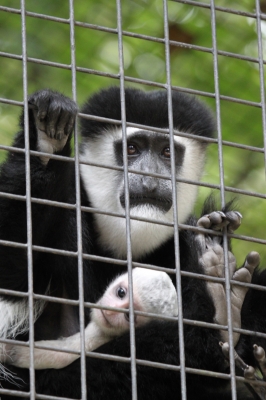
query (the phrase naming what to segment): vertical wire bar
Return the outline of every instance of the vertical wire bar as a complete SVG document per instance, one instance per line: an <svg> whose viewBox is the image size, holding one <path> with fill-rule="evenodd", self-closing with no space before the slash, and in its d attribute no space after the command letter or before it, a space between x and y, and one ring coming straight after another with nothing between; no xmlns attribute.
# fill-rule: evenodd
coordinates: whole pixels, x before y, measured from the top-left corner
<svg viewBox="0 0 266 400"><path fill-rule="evenodd" d="M77 120L75 123L74 135L75 151L74 149L75 157L75 180L76 202L77 239L78 265L79 305L79 314L80 336L80 348L81 354L80 358L81 368L81 390L82 400L87 400L86 369L85 339L84 293L84 284L83 263L82 228L81 204L80 185L80 175L79 154L78 133ZM74 2L74 0L69 0L70 30L71 60L72 91L73 100L77 102L76 73L76 59L75 36Z"/></svg>
<svg viewBox="0 0 266 400"><path fill-rule="evenodd" d="M265 85L264 71L263 56L263 48L262 39L261 26L261 22L260 1L256 0L256 22L257 26L258 48L258 57L259 63L260 85L261 106L262 112L262 126L263 130L264 152L264 157L265 173L266 171L266 124L265 93L265 89L264 91Z"/></svg>
<svg viewBox="0 0 266 400"><path fill-rule="evenodd" d="M28 273L28 296L29 318L29 338L30 360L30 399L35 400L35 381L34 358L34 320L33 287L33 268L32 245L32 222L31 218L32 214L31 205L31 182L30 159L30 150L29 129L28 106L27 69L27 53L26 30L26 17L25 0L21 0L21 13L22 35L22 56L23 78L23 90L24 112L24 123L25 157L25 166L26 188L26 205L27 227L27 251Z"/></svg>
<svg viewBox="0 0 266 400"><path fill-rule="evenodd" d="M133 295L132 268L132 259L130 219L130 209L129 192L128 171L127 146L126 121L125 91L124 72L123 43L122 24L122 19L121 2L120 0L116 0L117 10L117 23L118 39L119 61L120 87L121 107L122 130L123 146L123 159L124 175L125 197L125 208L126 228L127 250L127 255L128 275L130 291L129 295L130 325L130 343L131 365L132 393L132 400L137 400L137 382L136 359L135 330L134 318Z"/></svg>
<svg viewBox="0 0 266 400"><path fill-rule="evenodd" d="M169 139L171 159L171 176L172 188L173 210L174 232L175 260L177 293L178 301L178 320L179 344L180 366L180 371L181 389L182 399L186 400L186 396L187 392L186 387L185 358L184 341L183 318L182 298L181 279L180 254L179 247L178 217L177 195L176 184L176 173L174 144L173 123L172 97L171 82L170 58L169 41L168 11L167 0L163 0L164 14L164 26L165 48L166 69L167 87L168 112L169 134Z"/></svg>
<svg viewBox="0 0 266 400"><path fill-rule="evenodd" d="M215 93L217 124L218 148L219 161L220 189L221 203L223 207L225 204L224 171L223 162L222 135L221 123L220 102L219 77L218 68L218 55L217 48L216 25L215 4L215 0L210 0L211 10L211 19L212 35L213 57L214 75ZM230 363L231 385L232 400L237 400L236 389L235 366L234 353L233 332L231 305L231 287L229 271L228 254L228 242L226 228L223 235L223 246L225 257L224 256L225 268L225 285L226 297L227 313L228 331L230 351L229 353Z"/></svg>

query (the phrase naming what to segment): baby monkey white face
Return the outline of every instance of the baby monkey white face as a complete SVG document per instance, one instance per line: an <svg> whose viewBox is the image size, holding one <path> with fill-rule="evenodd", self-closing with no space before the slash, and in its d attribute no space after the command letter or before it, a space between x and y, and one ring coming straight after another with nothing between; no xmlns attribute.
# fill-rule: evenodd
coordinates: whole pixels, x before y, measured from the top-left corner
<svg viewBox="0 0 266 400"><path fill-rule="evenodd" d="M129 329L129 312L125 313L113 310L103 309L99 309L93 308L91 314L91 318L93 322L100 326L102 331L109 335L117 335L117 333L123 333ZM118 278L106 291L105 293L98 303L99 305L109 307L129 309L129 293L128 280L124 279ZM135 294L134 309L142 311L140 305L136 295ZM135 324L139 323L139 319L135 317Z"/></svg>
<svg viewBox="0 0 266 400"><path fill-rule="evenodd" d="M151 270L140 268L135 268L132 272L134 310L161 315L175 316L178 314L177 303L177 297L175 288L169 276L165 272ZM93 322L100 326L102 331L109 335L117 335L129 330L129 312L126 313L108 309L99 309L93 308L91 316ZM130 293L128 273L119 276L109 285L103 296L97 303L104 307L110 307L128 309L130 308L130 301L129 299ZM153 317L134 315L134 320L136 328L150 321Z"/></svg>

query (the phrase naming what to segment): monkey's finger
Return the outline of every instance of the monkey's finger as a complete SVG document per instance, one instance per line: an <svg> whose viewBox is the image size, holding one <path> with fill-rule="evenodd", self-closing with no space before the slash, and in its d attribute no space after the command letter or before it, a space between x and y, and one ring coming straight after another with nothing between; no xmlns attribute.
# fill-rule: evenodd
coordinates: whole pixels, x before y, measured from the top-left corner
<svg viewBox="0 0 266 400"><path fill-rule="evenodd" d="M245 370L249 367L248 366L242 359L234 349L234 353L235 365L239 368L244 371ZM222 351L226 359L229 360L229 343L227 342L219 342L220 347L221 345Z"/></svg>
<svg viewBox="0 0 266 400"><path fill-rule="evenodd" d="M33 95L29 97L28 102L31 110L32 108L35 112L35 118L36 118L40 121L44 120L46 118L48 111L50 103L50 96L48 91L40 91L42 92L38 92Z"/></svg>
<svg viewBox="0 0 266 400"><path fill-rule="evenodd" d="M64 137L69 135L72 131L74 127L75 120L77 113L77 109L73 111L72 109L66 107L66 108L67 109L61 110L57 125L56 134L56 139L59 140L63 139Z"/></svg>
<svg viewBox="0 0 266 400"><path fill-rule="evenodd" d="M51 138L56 138L57 140L56 134L57 136L57 126L60 114L60 109L57 107L52 103L49 108L49 111L47 119L46 134Z"/></svg>
<svg viewBox="0 0 266 400"><path fill-rule="evenodd" d="M245 283L249 283L251 282L254 271L259 264L260 260L260 256L257 252L253 251L248 254L244 263L243 267L242 267L235 272L232 278L233 280ZM238 301L240 301L242 307L243 302L248 289L247 287L237 285L233 285L232 287L232 291Z"/></svg>
<svg viewBox="0 0 266 400"><path fill-rule="evenodd" d="M250 283L254 271L259 264L260 262L260 256L258 252L253 251L248 254L242 267L236 271L234 275L233 274L233 279L238 281Z"/></svg>
<svg viewBox="0 0 266 400"><path fill-rule="evenodd" d="M75 123L76 116L71 116L69 119L67 124L65 128L65 135L67 136L73 131Z"/></svg>
<svg viewBox="0 0 266 400"><path fill-rule="evenodd" d="M226 219L228 222L228 224L227 229L229 233L233 233L234 231L238 229L241 224L242 216L240 212L236 211L228 211L230 212L226 212Z"/></svg>
<svg viewBox="0 0 266 400"><path fill-rule="evenodd" d="M255 369L251 366L247 366L247 367L244 371L244 378L248 380L256 381L257 379L255 372Z"/></svg>
<svg viewBox="0 0 266 400"><path fill-rule="evenodd" d="M223 222L225 215L222 211L216 211L204 216L203 216L198 220L197 225L198 226L205 229L211 229L220 230L213 227L219 226L220 227ZM198 233L196 238L200 246L202 251L204 251L207 247L206 239L207 237L208 236L203 233ZM220 244L221 240L221 238L216 236L212 238L212 242Z"/></svg>
<svg viewBox="0 0 266 400"><path fill-rule="evenodd" d="M215 211L211 213L203 216L198 220L197 225L206 229L210 229L219 230L221 225L223 225L225 220L225 214L221 211Z"/></svg>
<svg viewBox="0 0 266 400"><path fill-rule="evenodd" d="M244 378L248 381L249 385L250 385L261 400L265 400L266 392L265 386L262 386L258 383L262 380L256 375L255 370L252 366L247 365L238 354L234 349L234 353L235 365L243 371ZM223 343L221 342L219 343L222 348L223 353L226 359L229 359L229 345L227 342ZM264 356L265 358L265 354L264 352Z"/></svg>
<svg viewBox="0 0 266 400"><path fill-rule="evenodd" d="M249 384L253 389L256 395L257 395L256 398L258 398L262 400L265 400L266 396L266 387L259 384L264 381L259 377L256 375L255 370L252 366L248 366L248 367L244 372L244 377L248 382Z"/></svg>
<svg viewBox="0 0 266 400"><path fill-rule="evenodd" d="M240 226L242 218L242 215L237 211L229 211L225 213L221 211L215 211L211 213L200 218L197 225L205 228L214 230L219 231L223 230L223 228L227 227L228 231L231 232L235 231Z"/></svg>
<svg viewBox="0 0 266 400"><path fill-rule="evenodd" d="M255 344L254 343L253 349L253 353L255 357L259 364L264 380L266 379L266 358L264 349L262 347Z"/></svg>

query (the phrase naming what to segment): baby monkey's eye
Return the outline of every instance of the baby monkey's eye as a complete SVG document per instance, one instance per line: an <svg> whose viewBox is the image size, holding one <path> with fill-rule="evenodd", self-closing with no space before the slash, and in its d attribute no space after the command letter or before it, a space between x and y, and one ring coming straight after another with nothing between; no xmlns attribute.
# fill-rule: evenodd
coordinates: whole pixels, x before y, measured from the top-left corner
<svg viewBox="0 0 266 400"><path fill-rule="evenodd" d="M126 296L127 292L127 290L125 288L121 287L119 287L118 289L117 287L116 294L120 299L122 299Z"/></svg>

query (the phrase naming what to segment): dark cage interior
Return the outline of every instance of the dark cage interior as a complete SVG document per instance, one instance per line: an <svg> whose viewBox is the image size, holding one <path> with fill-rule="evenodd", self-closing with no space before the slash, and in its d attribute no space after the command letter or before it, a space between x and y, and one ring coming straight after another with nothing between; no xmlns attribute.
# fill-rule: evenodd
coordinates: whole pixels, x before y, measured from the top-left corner
<svg viewBox="0 0 266 400"><path fill-rule="evenodd" d="M156 0L150 3L141 0L106 2L102 0L86 2L38 2L31 0L0 0L0 51L1 73L0 122L0 399L130 399L135 400L266 399L266 317L265 162L266 114L264 86L264 55L266 43L266 4L263 0L219 1Z"/></svg>

